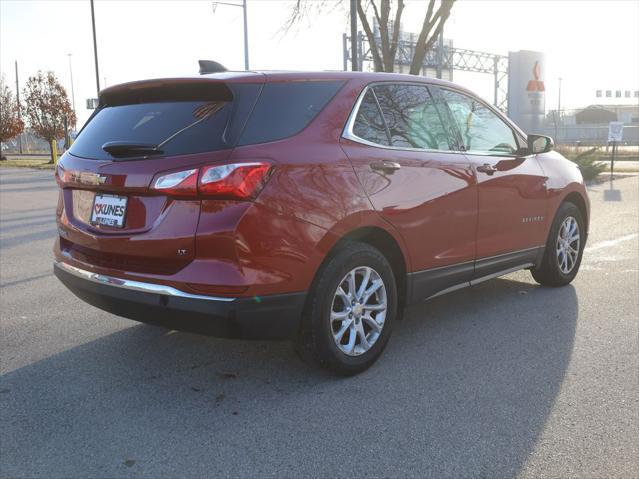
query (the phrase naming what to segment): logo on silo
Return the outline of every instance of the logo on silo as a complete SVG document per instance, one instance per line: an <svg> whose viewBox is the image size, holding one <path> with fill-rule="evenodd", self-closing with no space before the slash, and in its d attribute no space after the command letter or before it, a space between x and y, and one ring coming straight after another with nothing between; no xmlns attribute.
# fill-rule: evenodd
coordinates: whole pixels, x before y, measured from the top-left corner
<svg viewBox="0 0 639 479"><path fill-rule="evenodd" d="M541 68L538 61L536 61L532 70L534 78L529 81L526 90L529 91L537 91L541 92L545 91L545 87L544 82L540 80L541 74Z"/></svg>
<svg viewBox="0 0 639 479"><path fill-rule="evenodd" d="M524 131L529 133L541 131L545 115L545 86L544 77L545 73L544 56L543 52L527 51L509 52L508 101L508 114Z"/></svg>

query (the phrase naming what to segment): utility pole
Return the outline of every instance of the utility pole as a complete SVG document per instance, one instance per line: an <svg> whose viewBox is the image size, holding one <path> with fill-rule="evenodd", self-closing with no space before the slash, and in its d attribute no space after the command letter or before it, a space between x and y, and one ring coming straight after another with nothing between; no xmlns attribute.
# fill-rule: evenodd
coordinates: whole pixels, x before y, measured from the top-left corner
<svg viewBox="0 0 639 479"><path fill-rule="evenodd" d="M444 44L443 28L438 37L437 56L437 60L436 75L437 79L442 79L443 54Z"/></svg>
<svg viewBox="0 0 639 479"><path fill-rule="evenodd" d="M18 67L17 60L15 60L15 70L16 92L16 97L17 105L18 117L21 118L21 110L20 97L19 86L18 71ZM19 151L21 155L23 153L22 138L22 132L18 136Z"/></svg>
<svg viewBox="0 0 639 479"><path fill-rule="evenodd" d="M347 33L343 33L342 37L343 41L343 71L347 71L348 69L348 37Z"/></svg>
<svg viewBox="0 0 639 479"><path fill-rule="evenodd" d="M350 0L350 28L351 64L351 71L359 71L358 52L357 37L358 39L357 8L357 0Z"/></svg>
<svg viewBox="0 0 639 479"><path fill-rule="evenodd" d="M247 0L243 0L243 15L244 37L244 56L245 70L249 71L249 64L248 41L248 34L247 11Z"/></svg>
<svg viewBox="0 0 639 479"><path fill-rule="evenodd" d="M559 86L558 89L558 111L559 119L561 119L561 90L562 78L560 77L558 77Z"/></svg>
<svg viewBox="0 0 639 479"><path fill-rule="evenodd" d="M72 65L72 61L71 56L72 58L72 53L68 53L67 55L69 60L70 78L71 84L71 88L72 104L74 113L77 117L75 103L74 87L73 76Z"/></svg>
<svg viewBox="0 0 639 479"><path fill-rule="evenodd" d="M248 35L247 5L247 0L242 0L242 4L233 3L227 2L219 2L217 1L213 2L213 13L218 5L223 5L230 6L239 7L243 9L243 25L244 47L244 64L245 70L249 71L249 58Z"/></svg>
<svg viewBox="0 0 639 479"><path fill-rule="evenodd" d="M555 126L555 141L558 141L558 126L561 122L561 88L562 78L558 76L558 102L556 119Z"/></svg>
<svg viewBox="0 0 639 479"><path fill-rule="evenodd" d="M99 98L100 87L99 76L99 70L97 48L96 32L95 23L94 4L94 0L90 0L93 37L94 54L95 68L96 82L97 94Z"/></svg>

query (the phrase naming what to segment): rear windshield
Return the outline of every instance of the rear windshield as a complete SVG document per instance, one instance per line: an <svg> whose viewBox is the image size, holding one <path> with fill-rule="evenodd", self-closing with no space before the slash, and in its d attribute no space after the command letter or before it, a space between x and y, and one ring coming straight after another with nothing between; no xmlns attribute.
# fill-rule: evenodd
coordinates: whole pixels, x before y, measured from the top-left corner
<svg viewBox="0 0 639 479"><path fill-rule="evenodd" d="M167 99L165 90L159 91L150 90L117 94L105 97L107 104L99 109L83 129L69 151L74 156L99 160L114 160L114 156L102 148L108 143L146 145L157 146L161 154L147 155L151 157L185 155L231 148L237 145L245 145L268 142L292 136L304 129L334 96L344 82L331 81L296 82L257 84L229 84L217 93L209 91L204 95L190 87L182 87ZM146 154L135 153L128 156L118 156L118 160L138 159Z"/></svg>
<svg viewBox="0 0 639 479"><path fill-rule="evenodd" d="M190 99L186 100L172 101L159 97L141 98L149 102L130 104L121 104L114 100L115 105L111 106L107 105L99 109L85 127L71 147L70 153L76 156L100 160L114 159L113 156L102 148L108 142L156 145L162 152L161 156L170 156L199 153L230 148L236 144L241 131L261 89L261 84L238 84L229 86L225 94L209 95L203 100ZM128 159L134 159L137 155L131 155Z"/></svg>

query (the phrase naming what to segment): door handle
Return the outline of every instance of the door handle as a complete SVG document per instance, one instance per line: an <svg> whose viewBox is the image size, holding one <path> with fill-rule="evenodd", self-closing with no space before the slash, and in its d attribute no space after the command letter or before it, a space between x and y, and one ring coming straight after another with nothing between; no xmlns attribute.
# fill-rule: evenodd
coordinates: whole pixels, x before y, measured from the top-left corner
<svg viewBox="0 0 639 479"><path fill-rule="evenodd" d="M485 164L477 166L476 169L479 172L485 173L489 175L492 175L499 170L490 164L486 163Z"/></svg>
<svg viewBox="0 0 639 479"><path fill-rule="evenodd" d="M370 164L371 169L376 171L380 171L384 173L388 173L390 174L397 170L398 170L402 167L399 163L391 161L383 161L379 162L374 162Z"/></svg>

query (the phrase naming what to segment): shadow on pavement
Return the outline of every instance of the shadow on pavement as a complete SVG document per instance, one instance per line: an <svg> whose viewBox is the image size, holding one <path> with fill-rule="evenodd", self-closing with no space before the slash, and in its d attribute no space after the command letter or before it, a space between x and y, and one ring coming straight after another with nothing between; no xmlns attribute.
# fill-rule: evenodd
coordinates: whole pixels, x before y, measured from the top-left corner
<svg viewBox="0 0 639 479"><path fill-rule="evenodd" d="M5 374L0 382L0 406L2 425L2 475L24 477L114 477L125 476L172 477L229 475L236 476L371 476L502 477L516 475L535 446L561 386L570 359L578 314L578 301L573 286L551 290L511 279L499 279L425 303L411 309L397 327L384 355L372 369L355 378L337 378L301 364L287 343L241 342L201 337L137 324Z"/></svg>
<svg viewBox="0 0 639 479"><path fill-rule="evenodd" d="M38 241L47 240L52 244L58 232L57 227L53 227L38 231L34 231L22 234L10 236L4 236L4 230L3 235L0 239L0 246L4 252L16 246L22 246L29 243ZM51 221L42 224L45 225L51 224Z"/></svg>
<svg viewBox="0 0 639 479"><path fill-rule="evenodd" d="M17 175L12 176L4 175L0 176L0 186L13 185L45 186L50 186L54 181L54 172L52 171L44 175L20 175L18 178Z"/></svg>
<svg viewBox="0 0 639 479"><path fill-rule="evenodd" d="M614 202L622 201L621 190L614 188L614 180L611 178L609 182L609 186L604 192L604 201L616 201Z"/></svg>

